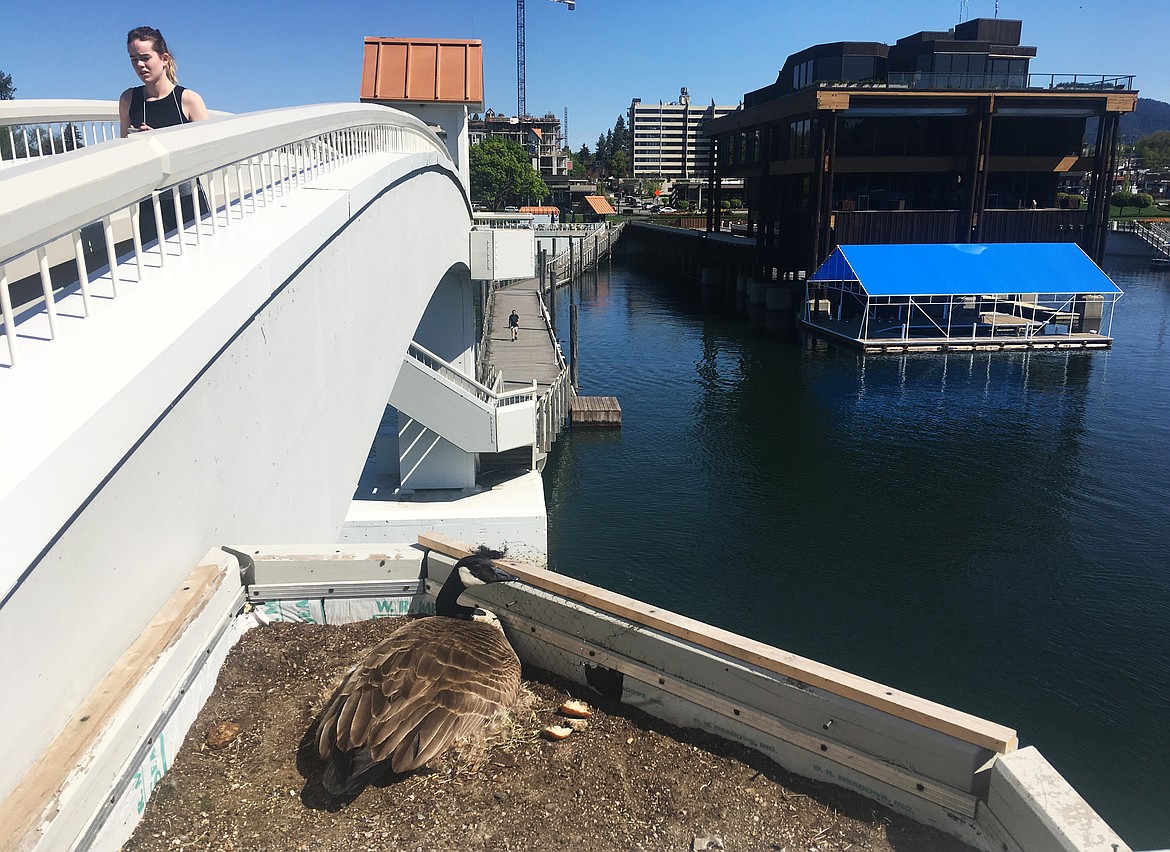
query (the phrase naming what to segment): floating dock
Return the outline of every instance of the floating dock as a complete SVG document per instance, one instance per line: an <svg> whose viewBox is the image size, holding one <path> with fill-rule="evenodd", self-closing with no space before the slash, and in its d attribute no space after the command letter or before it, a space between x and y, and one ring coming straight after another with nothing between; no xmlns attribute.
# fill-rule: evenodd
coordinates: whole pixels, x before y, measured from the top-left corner
<svg viewBox="0 0 1170 852"><path fill-rule="evenodd" d="M605 396L603 397L575 397L571 405L571 424L621 426L622 412L620 405L616 397Z"/></svg>

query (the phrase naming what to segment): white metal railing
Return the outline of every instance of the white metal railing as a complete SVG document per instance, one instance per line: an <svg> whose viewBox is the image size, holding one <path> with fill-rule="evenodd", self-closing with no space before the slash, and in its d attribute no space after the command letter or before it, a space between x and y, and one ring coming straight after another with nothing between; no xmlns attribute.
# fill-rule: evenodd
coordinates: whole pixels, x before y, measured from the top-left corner
<svg viewBox="0 0 1170 852"><path fill-rule="evenodd" d="M465 375L457 368L413 341L408 348L408 356L443 378L447 382L456 386L493 408L500 408L532 401L536 398L537 392L535 387L510 392L502 394Z"/></svg>
<svg viewBox="0 0 1170 852"><path fill-rule="evenodd" d="M1131 233L1136 235L1165 257L1170 257L1170 229L1166 229L1161 223L1157 223L1141 221L1117 221L1115 225L1116 230Z"/></svg>
<svg viewBox="0 0 1170 852"><path fill-rule="evenodd" d="M539 231L552 231L560 233L589 233L603 226L604 223L583 223L571 222L569 223L537 223L533 225L533 229Z"/></svg>
<svg viewBox="0 0 1170 852"><path fill-rule="evenodd" d="M178 262L185 251L250 216L262 215L300 188L341 165L372 154L431 153L449 162L446 147L421 120L379 105L338 105L293 108L219 118L151 132L132 139L117 139L82 150L69 157L44 157L0 172L0 309L7 351L0 349L0 365L17 366L20 356L18 329L27 325L33 338L55 340L63 330L57 305L67 298L79 302L69 315L90 316L95 294L115 300L123 283L142 282L170 264ZM156 237L143 244L141 215L152 218ZM14 302L12 286L20 283L18 298Z"/></svg>
<svg viewBox="0 0 1170 852"><path fill-rule="evenodd" d="M547 269L552 271L556 276L559 285L575 278L591 265L596 263L609 252L624 228L624 222L610 227L606 222L592 226L578 241L578 247L571 249L565 249L547 261Z"/></svg>
<svg viewBox="0 0 1170 852"><path fill-rule="evenodd" d="M119 138L120 131L118 105L117 101L53 100L13 100L0 102L0 167L14 165L25 161L92 146Z"/></svg>
<svg viewBox="0 0 1170 852"><path fill-rule="evenodd" d="M542 452L548 453L561 430L568 415L575 390L570 379L568 365L552 327L551 317L542 295L537 293L543 319L557 360L558 374L546 392L540 396L537 402L536 418L537 422L537 447Z"/></svg>

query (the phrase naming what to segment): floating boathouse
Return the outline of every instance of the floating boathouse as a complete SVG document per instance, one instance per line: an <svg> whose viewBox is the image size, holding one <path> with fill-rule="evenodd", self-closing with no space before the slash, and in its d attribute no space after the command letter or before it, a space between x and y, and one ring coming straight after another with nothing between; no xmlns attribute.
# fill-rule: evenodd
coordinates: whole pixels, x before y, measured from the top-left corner
<svg viewBox="0 0 1170 852"><path fill-rule="evenodd" d="M1110 348L1114 305L1123 293L1076 243L1026 244L984 244L839 245L808 281L801 323L816 335L869 352L923 350Z"/></svg>

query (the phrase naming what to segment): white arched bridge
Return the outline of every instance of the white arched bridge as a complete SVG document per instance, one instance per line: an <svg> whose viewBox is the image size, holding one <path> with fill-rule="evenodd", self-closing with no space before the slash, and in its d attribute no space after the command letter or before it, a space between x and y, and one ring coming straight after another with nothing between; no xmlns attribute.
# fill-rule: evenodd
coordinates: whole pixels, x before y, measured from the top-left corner
<svg viewBox="0 0 1170 852"><path fill-rule="evenodd" d="M7 697L0 709L0 801L10 794L49 741L209 548L231 542L336 542L377 435L389 434L403 488L472 490L478 456L537 443L537 391L500 393L475 381L484 291L472 281L468 249L473 220L466 178L440 138L418 118L383 106L342 104L312 106L230 116L117 140L116 103L12 101L0 110L0 323L0 601L0 679ZM534 546L543 549L543 498L537 473L524 486L537 505L532 518Z"/></svg>
<svg viewBox="0 0 1170 852"><path fill-rule="evenodd" d="M547 526L537 460L563 416L571 388L554 338L554 374L505 393L500 373L481 364L490 280L532 279L533 231L476 232L468 191L464 101L449 110L450 147L417 117L380 105L322 105L229 116L117 140L115 103L17 101L0 103L0 730L0 846L22 850L117 849L167 766L164 739L182 741L230 646L266 605L278 613L372 598L411 608L435 592L426 558L448 567L474 543L513 544L511 555L543 562ZM524 660L584 683L601 666L626 700L666 719L734 737L801 774L854 789L986 851L1128 849L1034 748L1017 749L1016 731L551 572L525 569L527 588L497 610ZM390 484L414 496L397 516L354 507ZM508 299L531 298L532 315L548 316L539 288L509 290ZM485 481L487 456L514 472Z"/></svg>

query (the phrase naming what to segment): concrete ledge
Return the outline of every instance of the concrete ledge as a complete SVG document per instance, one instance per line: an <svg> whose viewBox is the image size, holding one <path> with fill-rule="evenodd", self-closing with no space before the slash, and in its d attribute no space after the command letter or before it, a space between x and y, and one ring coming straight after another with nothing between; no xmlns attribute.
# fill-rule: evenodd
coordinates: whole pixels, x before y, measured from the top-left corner
<svg viewBox="0 0 1170 852"><path fill-rule="evenodd" d="M157 780L149 771L137 791L118 781L129 780L144 761L168 763L160 733L164 731L173 753L194 718L193 711L165 729L168 719L162 711L191 691L192 674L203 666L227 620L243 600L236 559L221 550L212 550L179 585L171 597L80 706L12 793L0 803L0 833L8 850L91 848L80 836L87 824L98 830L104 816L131 809L139 794L144 798ZM202 691L205 698L214 684L216 666Z"/></svg>
<svg viewBox="0 0 1170 852"><path fill-rule="evenodd" d="M1130 848L1047 761L1035 747L1028 747L997 758L992 768L987 806L998 825L1019 848L1028 852L1131 852Z"/></svg>

